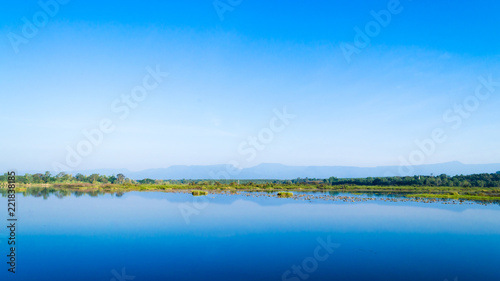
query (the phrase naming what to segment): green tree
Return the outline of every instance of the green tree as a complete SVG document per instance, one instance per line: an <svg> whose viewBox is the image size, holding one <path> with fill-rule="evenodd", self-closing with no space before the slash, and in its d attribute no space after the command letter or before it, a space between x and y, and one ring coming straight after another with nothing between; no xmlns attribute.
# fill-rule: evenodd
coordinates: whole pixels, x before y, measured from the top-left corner
<svg viewBox="0 0 500 281"><path fill-rule="evenodd" d="M79 173L75 175L75 179L79 182L84 182L86 181L86 177L80 173Z"/></svg>
<svg viewBox="0 0 500 281"><path fill-rule="evenodd" d="M44 175L42 177L42 181L45 183L50 183L51 181L51 175L49 171L46 171Z"/></svg>
<svg viewBox="0 0 500 281"><path fill-rule="evenodd" d="M114 175L112 175L108 177L108 181L111 183L115 183L117 179Z"/></svg>
<svg viewBox="0 0 500 281"><path fill-rule="evenodd" d="M90 182L91 183L96 183L99 178L99 174L91 174L88 178L88 179Z"/></svg>
<svg viewBox="0 0 500 281"><path fill-rule="evenodd" d="M117 178L116 182L119 184L123 184L125 181L125 177L124 175L120 173L121 174L117 174Z"/></svg>
<svg viewBox="0 0 500 281"><path fill-rule="evenodd" d="M27 173L24 175L25 181L25 183L30 184L33 182L33 178L32 175L31 175Z"/></svg>

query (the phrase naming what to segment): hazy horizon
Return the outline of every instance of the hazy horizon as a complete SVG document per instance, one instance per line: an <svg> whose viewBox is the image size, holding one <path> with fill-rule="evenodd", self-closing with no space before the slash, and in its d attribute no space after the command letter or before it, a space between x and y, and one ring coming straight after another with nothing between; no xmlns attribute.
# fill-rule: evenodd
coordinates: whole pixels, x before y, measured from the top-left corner
<svg viewBox="0 0 500 281"><path fill-rule="evenodd" d="M127 170L132 172L136 172L148 170L159 169L167 169L173 167L177 167L181 166L192 167L200 166L204 167L211 166L219 166L232 165L227 163L215 163L213 164L199 165L195 164L191 165L187 164L186 165L176 164L165 166L152 167L141 169L130 169L126 167L101 167L85 169L76 169L64 171L63 172L85 171L100 170ZM264 162L262 163L258 163L254 165L246 167L244 168L252 168L264 165L279 165L291 167L343 167L366 168L388 167L401 166L399 165L379 165L367 166L345 165L289 165L281 163ZM500 161L496 163L464 163L460 161L446 161L448 162L431 163L427 163L420 165L412 165L415 166L437 165L448 164L475 165L491 165L500 164ZM19 170L25 170L43 172L46 170L18 169ZM53 172L49 169L48 171Z"/></svg>
<svg viewBox="0 0 500 281"><path fill-rule="evenodd" d="M233 166L225 164L207 165L175 165L167 167L160 167L141 170L132 170L125 168L108 168L81 170L71 170L63 172L74 175L81 174L89 176L95 174L110 176L120 174L135 180L150 179L164 179L180 180L184 179L195 180L206 179L215 180L240 179L244 180L261 179L268 180L272 179L287 180L301 178L313 178L326 179L331 177L344 178L364 178L420 176L438 176L445 174L450 177L455 176L479 174L495 174L500 173L500 163L484 164L466 164L456 161L444 163L408 166L380 166L368 167L346 166L292 166L275 163L263 163L250 167L237 169ZM18 175L31 174L43 174L48 172L55 176L64 176L58 171L14 170Z"/></svg>

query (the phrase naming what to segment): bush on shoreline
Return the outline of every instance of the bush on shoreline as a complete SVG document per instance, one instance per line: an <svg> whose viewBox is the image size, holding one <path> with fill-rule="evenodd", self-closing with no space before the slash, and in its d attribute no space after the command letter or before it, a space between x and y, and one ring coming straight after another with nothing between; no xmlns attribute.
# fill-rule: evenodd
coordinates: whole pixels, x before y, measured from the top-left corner
<svg viewBox="0 0 500 281"><path fill-rule="evenodd" d="M208 195L208 192L206 191L202 191L194 190L196 191L192 191L192 195L195 196L203 196Z"/></svg>
<svg viewBox="0 0 500 281"><path fill-rule="evenodd" d="M291 192L279 192L277 193L278 197L285 198L291 198L293 197L293 193Z"/></svg>

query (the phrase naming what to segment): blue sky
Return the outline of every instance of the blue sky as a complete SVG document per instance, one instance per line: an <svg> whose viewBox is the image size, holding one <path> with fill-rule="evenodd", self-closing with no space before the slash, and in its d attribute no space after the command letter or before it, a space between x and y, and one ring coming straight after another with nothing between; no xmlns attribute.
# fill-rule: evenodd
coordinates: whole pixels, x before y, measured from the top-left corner
<svg viewBox="0 0 500 281"><path fill-rule="evenodd" d="M355 44L356 26L362 30L375 19L370 11L387 10L392 1L325 1L286 3L280 1L219 1L218 6L234 4L220 19L212 1L105 1L69 1L58 6L33 35L17 45L12 43L13 34L23 37L24 17L32 23L45 10L35 1L4 1L0 19L0 85L4 136L0 140L0 169L51 170L56 162L67 166L68 147L75 149L85 138L82 130L95 130L103 119L111 120L115 130L104 134L101 141L71 169L126 168L134 170L182 165L204 165L237 162L242 168L268 162L292 165L341 165L362 166L397 165L420 149L415 142L430 138L434 129L443 129L447 140L437 144L421 163L456 161L467 163L499 163L498 140L500 136L499 87L487 99L481 100L460 124L443 119L443 115L472 96L480 83L478 77L492 77L493 81L500 81L500 46L498 14L500 3L493 1L459 2L399 1L400 12L392 15L390 21L369 37L370 43L346 60L340 44ZM148 67L170 73L122 120L112 108L113 102L143 83ZM267 130L276 110L284 110L296 116L259 149L249 146L248 138ZM254 157L240 152L239 148L255 149Z"/></svg>

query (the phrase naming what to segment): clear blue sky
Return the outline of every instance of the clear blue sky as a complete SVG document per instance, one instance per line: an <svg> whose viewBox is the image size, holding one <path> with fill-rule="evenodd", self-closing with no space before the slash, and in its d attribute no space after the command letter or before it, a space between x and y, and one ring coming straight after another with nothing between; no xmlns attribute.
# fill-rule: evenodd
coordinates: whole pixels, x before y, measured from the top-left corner
<svg viewBox="0 0 500 281"><path fill-rule="evenodd" d="M478 77L491 75L494 81L500 81L499 1L400 1L398 14L391 14L391 20L370 38L370 43L346 60L340 44L354 44L356 26L363 30L374 19L370 12L386 10L390 1L243 1L224 13L222 21L211 1L70 1L47 18L46 24L39 27L32 37L13 47L12 34L23 36L24 17L33 22L43 9L34 1L3 1L0 16L0 79L2 135L0 139L0 169L43 170L52 169L54 162L65 163L68 147L75 147L84 137L82 130L96 128L103 118L111 119L116 129L78 163L76 169L111 168L146 169L182 164L190 165L223 164L233 160L245 167L269 162L293 165L345 165L360 166L399 165L401 157L407 157L418 148L414 141L431 137L433 129L443 128L448 140L437 145L434 152L425 157L425 163L460 161L467 163L500 163L500 96L500 86L454 129L455 121L444 121L443 114L472 95L479 84ZM123 120L111 108L112 102L142 83L147 67L157 68L170 74ZM272 110L285 108L296 117L252 158L237 151L244 141L268 128L274 114Z"/></svg>

